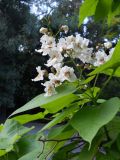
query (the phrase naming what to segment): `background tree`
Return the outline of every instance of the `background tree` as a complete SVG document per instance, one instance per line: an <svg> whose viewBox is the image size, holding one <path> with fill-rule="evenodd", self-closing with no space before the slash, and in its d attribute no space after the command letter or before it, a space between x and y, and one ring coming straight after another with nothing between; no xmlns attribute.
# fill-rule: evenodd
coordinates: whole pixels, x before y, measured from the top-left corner
<svg viewBox="0 0 120 160"><path fill-rule="evenodd" d="M40 25L38 20L37 17L30 12L30 7L28 4L29 1L11 0L12 1L6 0L1 0L0 3L0 57L0 61L1 59L0 68L0 105L2 109L9 107L9 108L17 106L20 107L21 104L24 104L28 99L37 94L36 88L34 84L32 85L30 77L34 76L31 69L29 68L35 68L37 62L37 65L41 63L40 56L36 55L32 56L34 52L36 46L38 45L39 41L39 31ZM26 78L29 73L29 80ZM19 99L20 104L18 103L17 99ZM30 86L30 91L29 89ZM30 94L27 93L29 92Z"/></svg>

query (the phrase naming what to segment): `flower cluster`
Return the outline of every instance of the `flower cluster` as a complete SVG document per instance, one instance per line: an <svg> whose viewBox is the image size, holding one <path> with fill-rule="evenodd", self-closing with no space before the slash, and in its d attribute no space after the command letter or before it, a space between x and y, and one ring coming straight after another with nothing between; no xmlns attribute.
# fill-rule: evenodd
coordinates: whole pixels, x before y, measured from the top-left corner
<svg viewBox="0 0 120 160"><path fill-rule="evenodd" d="M108 56L103 49L99 50L95 53L94 54L93 48L89 48L89 40L80 36L80 34L76 34L74 37L73 35L69 36L61 37L57 42L56 39L50 33L47 28L45 28L41 27L40 31L43 35L40 40L41 44L41 49L35 51L40 53L44 56L49 56L49 58L46 64L44 64L48 67L53 67L55 71L54 73L49 73L48 75L48 79L50 79L43 84L42 82L43 87L44 85L45 87L45 96L50 96L56 94L55 86L56 87L63 83L61 82L67 81L72 82L76 80L77 78L75 74L75 72L73 68L66 65L64 65L64 60L67 56L68 57L74 61L74 59L79 59L82 63L86 63L91 64L94 66L98 66L104 63L110 59L114 50L112 47L112 43L108 42L104 43L104 48L109 49L110 51ZM44 79L45 74L45 70L42 70L40 66L39 65L36 69L38 73L38 76L31 80L34 81L39 81ZM66 34L69 30L68 26L65 25L61 27L61 31L64 31Z"/></svg>

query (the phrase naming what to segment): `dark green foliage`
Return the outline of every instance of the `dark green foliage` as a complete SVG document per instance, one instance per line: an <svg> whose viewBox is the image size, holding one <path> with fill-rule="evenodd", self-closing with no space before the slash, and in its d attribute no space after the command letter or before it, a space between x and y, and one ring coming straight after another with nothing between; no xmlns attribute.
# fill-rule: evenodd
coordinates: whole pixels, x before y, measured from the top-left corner
<svg viewBox="0 0 120 160"><path fill-rule="evenodd" d="M23 97L21 94L25 94L22 104L32 97L32 94L30 98L27 92L33 92L33 96L36 92L36 87L31 87L29 86L31 85L30 78L35 75L30 74L31 71L32 73L32 68L36 65L40 64L40 58L38 55L32 56L31 55L34 51L35 47L38 45L39 41L39 34L38 34L40 26L36 16L30 13L30 8L26 1L11 0L11 1L7 0L4 0L0 1L0 62L1 60L0 67L0 89L1 87L0 94L0 106L3 107L15 107L15 105L19 106L19 104L14 104L17 103L17 98L21 96ZM20 52L18 48L19 48L20 44L24 46L24 51ZM23 76L26 74L28 76ZM26 79L29 78L29 81ZM30 91L28 88L30 87ZM33 60L36 59L35 61ZM16 101L15 99L16 96ZM27 97L28 99L25 98Z"/></svg>

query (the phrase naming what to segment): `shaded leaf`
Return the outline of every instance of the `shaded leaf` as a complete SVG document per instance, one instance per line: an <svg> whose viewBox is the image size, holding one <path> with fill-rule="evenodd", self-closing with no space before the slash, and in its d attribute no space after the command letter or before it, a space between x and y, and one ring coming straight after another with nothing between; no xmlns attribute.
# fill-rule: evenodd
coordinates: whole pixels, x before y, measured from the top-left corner
<svg viewBox="0 0 120 160"><path fill-rule="evenodd" d="M116 0L112 1L112 6L110 11L108 15L108 24L110 25L111 24L114 17L120 14L120 2Z"/></svg>
<svg viewBox="0 0 120 160"><path fill-rule="evenodd" d="M68 141L67 139L71 137L72 137L75 132L75 131L72 127L68 127L64 129L63 128L62 133L61 131L59 135L58 133L55 137L55 135L51 137L54 137L54 141L50 141L45 143L44 150L42 154L40 156L39 160L50 159L51 156L58 151L61 147L65 145ZM59 143L58 141L59 139Z"/></svg>
<svg viewBox="0 0 120 160"><path fill-rule="evenodd" d="M99 150L99 146L103 138L102 134L101 133L100 131L93 141L90 149L89 150L89 145L88 144L84 145L84 146L79 154L79 159L77 160L81 159L79 160L93 160L95 156Z"/></svg>
<svg viewBox="0 0 120 160"><path fill-rule="evenodd" d="M28 136L26 136L21 139L17 144L17 145L19 149L19 157L22 157L20 158L18 159L20 160L33 160L37 159L37 156L42 152L43 144L42 142L37 141L35 136L34 135L30 136L32 135Z"/></svg>
<svg viewBox="0 0 120 160"><path fill-rule="evenodd" d="M37 160L37 157L40 153L40 151L38 147L37 149L32 151L18 159L19 160Z"/></svg>
<svg viewBox="0 0 120 160"><path fill-rule="evenodd" d="M69 118L70 115L76 112L79 108L78 104L76 103L74 104L70 107L66 109L51 121L40 130L43 131L47 129L52 127L61 122L67 117Z"/></svg>
<svg viewBox="0 0 120 160"><path fill-rule="evenodd" d="M87 141L91 144L92 141L95 136L100 128L106 124L113 119L116 114L119 110L120 106L120 102L119 98L111 98L111 99L105 102L98 106L94 107L85 107L83 108L75 114L70 123L79 133L82 138Z"/></svg>

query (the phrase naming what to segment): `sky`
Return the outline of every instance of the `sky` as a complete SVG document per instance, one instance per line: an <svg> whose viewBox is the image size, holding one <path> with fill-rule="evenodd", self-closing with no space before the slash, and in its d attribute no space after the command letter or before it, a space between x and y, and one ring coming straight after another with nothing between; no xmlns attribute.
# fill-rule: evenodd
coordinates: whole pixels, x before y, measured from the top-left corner
<svg viewBox="0 0 120 160"><path fill-rule="evenodd" d="M48 14L51 10L51 8L46 6L46 5L37 4L40 2L38 0L38 3L32 3L31 6L31 13L36 14L40 20L47 12ZM57 2L55 2L51 4L51 6L56 7L57 6ZM41 13L45 12L45 14L43 14Z"/></svg>

